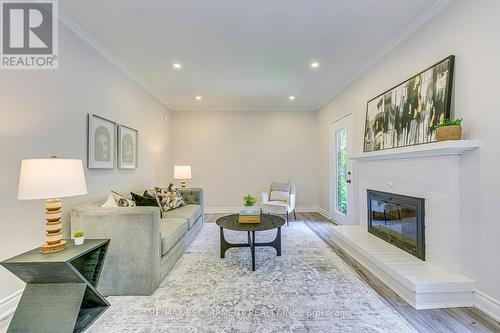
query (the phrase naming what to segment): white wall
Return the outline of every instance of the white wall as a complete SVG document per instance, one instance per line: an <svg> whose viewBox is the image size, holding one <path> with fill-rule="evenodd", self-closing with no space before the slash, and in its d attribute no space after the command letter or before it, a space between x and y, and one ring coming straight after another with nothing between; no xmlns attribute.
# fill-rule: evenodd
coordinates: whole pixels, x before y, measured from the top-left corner
<svg viewBox="0 0 500 333"><path fill-rule="evenodd" d="M257 195L262 191L266 191L269 187L271 180L284 181L290 180L296 182L297 192L297 205L306 206L317 205L316 150L317 135L316 126L316 112L223 112L172 112L172 151L171 160L172 164L188 164L192 166L193 179L188 183L194 186L199 186L205 189L207 207L237 207L242 205L242 196L246 193Z"/></svg>
<svg viewBox="0 0 500 333"><path fill-rule="evenodd" d="M69 235L68 214L73 206L81 203L104 198L111 189L125 193L131 190L140 190L155 184L164 184L170 173L168 157L169 149L169 112L154 98L89 46L64 27L60 25L60 66L58 70L0 71L0 191L1 195L0 206L0 261L41 245L44 239L44 216L43 201L16 201L19 170L22 158L46 158L54 153L62 158L83 159L86 166L87 113L95 113L139 130L139 168L135 170L86 170L88 195L63 199L65 236ZM20 289L24 284L4 268L0 268L0 301Z"/></svg>
<svg viewBox="0 0 500 333"><path fill-rule="evenodd" d="M320 110L318 117L319 135L319 179L328 179L328 127L330 122L349 111L354 114L356 135L354 139L355 152L362 152L363 129L366 106L368 100L451 54L456 54L454 90L454 110L455 118L464 118L466 137L482 140L483 145L480 149L463 157L461 161L460 192L462 205L460 215L466 247L463 252L462 266L468 275L477 281L478 290L498 300L500 299L500 263L497 258L500 248L500 226L498 214L500 179L498 172L500 157L498 145L500 134L497 124L500 120L498 98L500 65L500 22L497 17L500 12L500 2L495 0L455 0L442 12L393 50L328 104ZM329 197L328 182L319 182L319 203L322 208L328 209Z"/></svg>

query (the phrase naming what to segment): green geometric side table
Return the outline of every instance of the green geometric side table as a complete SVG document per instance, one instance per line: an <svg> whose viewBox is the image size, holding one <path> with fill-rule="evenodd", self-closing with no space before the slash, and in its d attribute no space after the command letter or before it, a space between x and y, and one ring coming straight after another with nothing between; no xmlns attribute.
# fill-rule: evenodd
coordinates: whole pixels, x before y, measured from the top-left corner
<svg viewBox="0 0 500 333"><path fill-rule="evenodd" d="M75 246L72 241L68 241L68 249L59 252L47 254L42 254L38 248L4 261L0 264L17 276L27 284L10 324L7 332L65 333L72 332L82 332L92 324L110 305L102 295L96 290L110 240L87 239L83 245Z"/></svg>

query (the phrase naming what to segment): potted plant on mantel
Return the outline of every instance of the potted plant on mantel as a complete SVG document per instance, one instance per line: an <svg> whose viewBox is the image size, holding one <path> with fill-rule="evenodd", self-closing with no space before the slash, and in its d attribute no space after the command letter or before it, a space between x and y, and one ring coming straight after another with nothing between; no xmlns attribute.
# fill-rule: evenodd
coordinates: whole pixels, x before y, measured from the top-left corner
<svg viewBox="0 0 500 333"><path fill-rule="evenodd" d="M436 132L436 140L439 141L457 140L461 140L462 136L462 129L461 125L462 123L462 119L459 119L451 121L450 119L445 119L439 124L435 126Z"/></svg>

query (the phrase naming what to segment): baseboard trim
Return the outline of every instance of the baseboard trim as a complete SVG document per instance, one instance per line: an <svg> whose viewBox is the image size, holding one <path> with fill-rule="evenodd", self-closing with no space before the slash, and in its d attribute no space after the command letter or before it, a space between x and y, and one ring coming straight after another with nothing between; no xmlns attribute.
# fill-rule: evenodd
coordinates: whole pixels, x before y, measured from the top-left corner
<svg viewBox="0 0 500 333"><path fill-rule="evenodd" d="M331 220L331 218L329 212L325 209L321 207L318 207L318 213L322 215L324 217Z"/></svg>
<svg viewBox="0 0 500 333"><path fill-rule="evenodd" d="M23 291L23 289L22 289L8 296L1 300L0 301L0 321L1 321L7 318L13 314L21 298Z"/></svg>
<svg viewBox="0 0 500 333"><path fill-rule="evenodd" d="M308 213L315 212L319 212L319 207L317 206L297 206L296 208L296 212L301 212Z"/></svg>
<svg viewBox="0 0 500 333"><path fill-rule="evenodd" d="M205 207L205 213L237 213L243 207L237 206L238 207L234 206L230 207ZM297 206L296 208L296 212L319 212L320 207L316 206Z"/></svg>
<svg viewBox="0 0 500 333"><path fill-rule="evenodd" d="M493 318L497 321L500 321L500 301L493 298L480 291L475 290L474 295L474 307L475 307L489 316Z"/></svg>

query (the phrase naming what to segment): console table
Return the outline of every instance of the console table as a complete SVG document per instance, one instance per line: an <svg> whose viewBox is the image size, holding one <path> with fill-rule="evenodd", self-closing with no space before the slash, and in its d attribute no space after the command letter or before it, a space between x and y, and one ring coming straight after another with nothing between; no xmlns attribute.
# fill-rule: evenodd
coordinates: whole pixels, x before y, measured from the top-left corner
<svg viewBox="0 0 500 333"><path fill-rule="evenodd" d="M83 245L75 246L73 242L68 242L68 248L60 252L44 254L37 248L4 261L0 264L22 280L27 284L10 324L7 332L65 333L70 332L82 332L92 324L110 305L105 298L96 290L110 240L87 239Z"/></svg>

